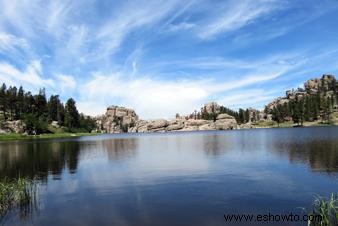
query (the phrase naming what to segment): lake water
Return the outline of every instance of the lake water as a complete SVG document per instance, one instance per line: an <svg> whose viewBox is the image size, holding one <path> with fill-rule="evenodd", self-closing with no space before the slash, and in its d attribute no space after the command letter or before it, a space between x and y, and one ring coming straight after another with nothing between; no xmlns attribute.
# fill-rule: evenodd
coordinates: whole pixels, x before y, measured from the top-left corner
<svg viewBox="0 0 338 226"><path fill-rule="evenodd" d="M186 225L306 225L306 222L261 222L257 224L245 222L225 222L224 214L301 214L301 207L310 207L315 195L329 196L333 192L338 192L338 127L313 128L264 129L223 131L168 133L105 135L76 138L34 141L4 142L0 143L0 177L15 177L19 175L37 179L40 184L39 206L37 210L25 216L17 212L12 213L6 221L6 225L86 226L107 225L119 225L123 226L136 225L159 226Z"/></svg>

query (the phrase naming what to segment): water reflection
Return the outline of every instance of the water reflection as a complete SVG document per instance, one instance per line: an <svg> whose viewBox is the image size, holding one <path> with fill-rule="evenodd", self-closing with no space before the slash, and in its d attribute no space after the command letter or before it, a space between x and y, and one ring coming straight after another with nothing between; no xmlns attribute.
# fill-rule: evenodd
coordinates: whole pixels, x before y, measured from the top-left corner
<svg viewBox="0 0 338 226"><path fill-rule="evenodd" d="M319 139L317 140L310 140L306 142L292 142L288 141L280 142L275 142L272 150L282 155L287 155L291 163L302 163L306 165L314 171L324 172L329 173L338 173L338 139L323 140Z"/></svg>
<svg viewBox="0 0 338 226"><path fill-rule="evenodd" d="M338 128L276 129L154 134L103 135L95 137L37 141L0 143L0 177L15 177L19 175L32 178L38 176L45 182L42 200L41 216L33 217L35 225L181 225L226 225L222 218L225 213L247 214L271 212L280 213L296 211L298 207L311 203L314 194L326 194L334 191L338 185L336 178L326 175L338 172ZM14 217L8 225L29 225Z"/></svg>
<svg viewBox="0 0 338 226"><path fill-rule="evenodd" d="M155 162L163 158L174 161L179 161L177 157L187 155L185 159L187 166L191 153L197 156L203 153L208 156L220 157L224 155L231 157L231 153L241 153L245 156L259 155L259 153L271 153L288 157L291 163L297 163L301 162L315 171L331 173L338 172L338 140L335 136L338 128L314 128L302 131L302 136L298 135L297 129L254 130L196 133L188 133L161 135L133 135L114 138L110 135L104 139L64 140L56 140L24 142L8 142L0 143L0 177L16 178L20 175L31 179L37 176L44 181L51 174L55 179L59 179L63 171L68 171L72 174L76 173L80 159L89 159L97 157L106 158L112 161L134 158L139 151L149 162L152 157Z"/></svg>
<svg viewBox="0 0 338 226"><path fill-rule="evenodd" d="M75 141L60 142L58 141L36 141L32 142L18 142L0 143L0 177L16 178L20 175L22 177L33 178L37 177L42 180L46 180L48 174L55 176L56 179L61 174L63 170L67 170L71 173L75 173L78 165L78 158L80 150L80 144Z"/></svg>

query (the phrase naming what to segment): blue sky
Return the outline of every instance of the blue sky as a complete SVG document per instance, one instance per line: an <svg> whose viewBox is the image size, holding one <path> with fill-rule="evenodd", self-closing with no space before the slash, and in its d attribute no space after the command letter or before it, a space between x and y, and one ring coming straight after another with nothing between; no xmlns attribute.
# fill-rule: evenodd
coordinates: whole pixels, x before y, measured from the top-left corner
<svg viewBox="0 0 338 226"><path fill-rule="evenodd" d="M63 101L72 96L76 99L79 110L87 114L95 115L104 113L107 105L119 105L134 108L142 118L171 118L178 112L184 114L200 108L205 102L214 101L234 109L250 107L263 108L265 104L276 97L284 95L285 90L298 87L306 80L326 73L338 75L338 0L330 0L205 0L132 0L128 1L94 0L69 1L65 0L44 1L26 0L0 0L0 81L12 85L22 85L28 90L36 91L41 87L45 87L49 94L60 94Z"/></svg>

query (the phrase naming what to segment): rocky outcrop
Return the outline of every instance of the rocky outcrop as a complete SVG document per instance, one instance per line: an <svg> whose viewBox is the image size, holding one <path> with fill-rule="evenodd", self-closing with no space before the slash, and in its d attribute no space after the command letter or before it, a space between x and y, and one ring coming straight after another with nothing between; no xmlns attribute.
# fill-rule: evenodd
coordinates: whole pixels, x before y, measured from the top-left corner
<svg viewBox="0 0 338 226"><path fill-rule="evenodd" d="M283 105L286 103L288 103L293 100L306 98L305 97L308 95L312 95L317 94L330 98L332 96L337 95L334 93L338 90L336 78L332 75L324 75L320 78L317 78L311 79L305 82L304 84L304 88L293 89L291 90L286 91L286 93L285 97L280 97L274 100L270 103L266 105L266 107L268 111L272 111L277 105Z"/></svg>
<svg viewBox="0 0 338 226"><path fill-rule="evenodd" d="M135 126L139 119L137 115L133 109L131 109L123 107L113 106L109 106L111 107L108 107L106 112L103 116L96 117L96 123L98 127L98 131L99 130L109 133L117 133L128 132L130 128Z"/></svg>
<svg viewBox="0 0 338 226"><path fill-rule="evenodd" d="M208 114L219 114L220 112L220 105L219 105L215 102L212 102L205 104L204 107L201 108L201 112L204 112Z"/></svg>
<svg viewBox="0 0 338 226"><path fill-rule="evenodd" d="M187 131L210 130L218 130L237 129L237 123L234 117L226 114L220 114L215 122L211 120L191 119L185 120L187 119L182 119L170 120L170 121L162 119L147 121L141 120L136 123L135 126L130 128L128 132L159 132L182 131Z"/></svg>
<svg viewBox="0 0 338 226"><path fill-rule="evenodd" d="M187 131L206 130L216 130L237 129L237 123L235 118L227 114L219 114L220 106L216 103L212 102L206 105L202 108L211 114L218 113L218 116L215 121L211 120L207 120L190 118L180 118L172 120L159 119L155 120L140 120L134 110L129 108L114 106L108 107L106 112L103 116L96 117L96 122L98 126L97 130L100 131L110 133L117 133L130 132L134 133L153 132Z"/></svg>
<svg viewBox="0 0 338 226"><path fill-rule="evenodd" d="M322 91L328 91L333 89L336 84L336 80L334 76L332 75L323 75L322 78L319 78L311 79L304 83L304 87L307 92L310 93L314 94L319 92Z"/></svg>
<svg viewBox="0 0 338 226"><path fill-rule="evenodd" d="M21 120L17 120L15 121L5 121L0 123L0 134L3 133L24 133L26 128L26 124Z"/></svg>

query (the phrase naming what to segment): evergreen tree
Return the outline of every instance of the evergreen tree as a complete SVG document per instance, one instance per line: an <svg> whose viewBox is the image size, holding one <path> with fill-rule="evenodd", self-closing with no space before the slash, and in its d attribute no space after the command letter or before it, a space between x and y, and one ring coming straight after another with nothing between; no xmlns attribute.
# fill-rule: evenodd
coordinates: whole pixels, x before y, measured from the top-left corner
<svg viewBox="0 0 338 226"><path fill-rule="evenodd" d="M17 103L17 88L12 86L8 88L7 93L8 106L9 106L10 117L12 120L15 119L15 115Z"/></svg>
<svg viewBox="0 0 338 226"><path fill-rule="evenodd" d="M4 119L5 120L7 120L7 109L8 105L7 96L7 88L5 84L3 84L0 89L0 109L2 112Z"/></svg>
<svg viewBox="0 0 338 226"><path fill-rule="evenodd" d="M45 93L45 89L40 89L38 95L36 95L34 99L35 99L35 105L36 109L35 110L40 118L41 115L42 116L47 116L45 115L47 112L47 101Z"/></svg>
<svg viewBox="0 0 338 226"><path fill-rule="evenodd" d="M75 101L71 98L66 102L65 109L65 126L66 126L71 129L78 128L79 126L79 115L78 110L77 110Z"/></svg>
<svg viewBox="0 0 338 226"><path fill-rule="evenodd" d="M298 102L292 102L292 118L293 122L299 124L300 122L300 117L301 119L299 106Z"/></svg>
<svg viewBox="0 0 338 226"><path fill-rule="evenodd" d="M51 95L48 102L48 117L50 121L58 121L58 110L60 109L59 106L61 105L61 101L59 100L59 96L57 95Z"/></svg>
<svg viewBox="0 0 338 226"><path fill-rule="evenodd" d="M22 118L25 111L25 93L22 86L21 85L18 92L17 101L17 113L16 118L18 119Z"/></svg>
<svg viewBox="0 0 338 226"><path fill-rule="evenodd" d="M245 112L241 107L239 110L239 123L244 123L245 121Z"/></svg>
<svg viewBox="0 0 338 226"><path fill-rule="evenodd" d="M249 109L246 109L245 114L245 123L248 123L250 120L250 114Z"/></svg>
<svg viewBox="0 0 338 226"><path fill-rule="evenodd" d="M305 97L304 113L304 120L306 121L310 121L311 115L311 108L310 97L308 96Z"/></svg>

